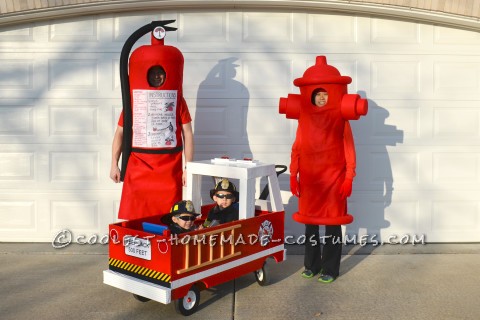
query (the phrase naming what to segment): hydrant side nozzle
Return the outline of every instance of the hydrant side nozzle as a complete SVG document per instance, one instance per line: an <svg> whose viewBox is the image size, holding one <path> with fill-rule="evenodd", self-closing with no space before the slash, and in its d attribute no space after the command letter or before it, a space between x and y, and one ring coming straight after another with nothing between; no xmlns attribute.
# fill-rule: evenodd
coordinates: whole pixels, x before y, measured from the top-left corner
<svg viewBox="0 0 480 320"><path fill-rule="evenodd" d="M282 114L286 114L287 112L287 102L288 104L287 98L281 97L279 101L279 113Z"/></svg>
<svg viewBox="0 0 480 320"><path fill-rule="evenodd" d="M358 99L357 103L356 108L357 113L361 116L365 116L367 114L368 110L368 103L367 99L361 99L363 98L359 99Z"/></svg>
<svg viewBox="0 0 480 320"><path fill-rule="evenodd" d="M285 114L287 119L299 119L300 115L301 103L301 96L297 94L290 94L289 93L288 98L281 97L279 101L279 113L281 114Z"/></svg>
<svg viewBox="0 0 480 320"><path fill-rule="evenodd" d="M359 94L347 94L343 96L341 103L341 109L342 117L346 120L358 120L360 116L365 115L368 111L368 100L360 98Z"/></svg>

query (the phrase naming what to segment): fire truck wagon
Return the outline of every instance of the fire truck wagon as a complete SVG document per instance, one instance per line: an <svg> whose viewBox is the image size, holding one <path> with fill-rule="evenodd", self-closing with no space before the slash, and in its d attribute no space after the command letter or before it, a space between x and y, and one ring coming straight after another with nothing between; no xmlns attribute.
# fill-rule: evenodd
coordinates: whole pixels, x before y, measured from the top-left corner
<svg viewBox="0 0 480 320"><path fill-rule="evenodd" d="M109 229L109 269L103 271L104 283L132 293L137 300L144 301L153 300L166 304L174 302L176 311L184 315L189 315L195 312L200 302L200 291L234 279L249 273L254 273L257 281L262 286L268 283L269 276L266 262L269 257L278 262L286 260L286 250L284 246L284 210L277 175L286 170L286 166L278 166L250 160L217 159L187 163L187 186L186 199L192 200L196 209L201 208L202 216L197 219L196 223L201 224L214 204L202 204L202 176L228 178L238 182L239 200L239 220L172 236L167 226L160 222L161 215L110 224ZM266 180L267 184L257 200L255 189L257 183ZM282 171L275 171L280 167Z"/></svg>

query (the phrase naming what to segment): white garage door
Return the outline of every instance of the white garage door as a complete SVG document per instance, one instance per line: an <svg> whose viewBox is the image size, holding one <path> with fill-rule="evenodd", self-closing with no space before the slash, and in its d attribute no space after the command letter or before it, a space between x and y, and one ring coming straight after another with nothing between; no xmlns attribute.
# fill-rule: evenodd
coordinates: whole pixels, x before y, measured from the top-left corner
<svg viewBox="0 0 480 320"><path fill-rule="evenodd" d="M414 23L343 15L276 12L218 12L176 12L145 14L89 16L70 20L2 28L0 34L0 190L0 241L50 241L62 230L69 229L75 238L101 237L107 233L108 224L116 220L121 188L109 180L111 141L121 107L121 97L118 71L119 53L127 37L141 26L153 20L176 19L177 32L168 34L166 43L179 47L186 57L184 91L194 122L197 161L226 154L234 158L249 156L262 161L288 165L297 122L278 114L278 98L299 91L291 83L313 64L317 55L326 55L329 63L354 79L348 93L358 93L369 99L370 109L367 117L352 123L357 147L357 175L349 210L357 220L346 228L347 234L376 235L376 241L424 235L428 242L455 242L480 241L480 55L480 33ZM297 204L288 191L288 176L282 176L281 183L287 213L286 234L297 236L303 233L303 227L293 222L290 217Z"/></svg>

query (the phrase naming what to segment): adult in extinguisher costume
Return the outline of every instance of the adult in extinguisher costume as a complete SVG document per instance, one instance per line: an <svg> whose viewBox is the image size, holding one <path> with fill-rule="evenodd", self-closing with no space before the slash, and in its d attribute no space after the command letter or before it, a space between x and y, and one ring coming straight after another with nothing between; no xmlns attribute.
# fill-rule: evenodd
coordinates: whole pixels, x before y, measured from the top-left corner
<svg viewBox="0 0 480 320"><path fill-rule="evenodd" d="M122 82L123 110L118 123L112 146L112 159L110 176L114 182L124 181L118 217L129 220L168 212L171 206L182 199L182 187L186 180L182 158L183 154L185 163L193 160L194 147L190 113L183 97L182 83L183 79L183 55L176 47L164 45L164 38L166 31L172 31L177 29L165 25L175 21L155 21L139 29L130 36L123 48L120 61L120 74ZM130 50L138 39L151 31L151 45L140 46L129 56ZM122 158L122 169L117 165L121 154Z"/></svg>
<svg viewBox="0 0 480 320"><path fill-rule="evenodd" d="M351 194L356 165L354 142L349 120L358 119L360 115L366 115L368 107L367 101L356 95L347 94L346 85L351 82L351 77L341 76L337 69L327 64L324 55L316 59L316 64L305 71L303 77L295 80L294 84L300 88L301 95L292 94L285 98L280 98L280 113L285 113L287 118L298 119L298 127L295 141L292 147L290 170L291 174L290 186L293 194L299 197L299 211L293 215L293 219L305 225L305 253L303 278L311 278L319 273L318 281L326 283L334 281L339 274L342 246L342 234L341 225L353 222L353 218L347 211L347 199ZM325 236L320 238L319 233L319 225L325 225Z"/></svg>

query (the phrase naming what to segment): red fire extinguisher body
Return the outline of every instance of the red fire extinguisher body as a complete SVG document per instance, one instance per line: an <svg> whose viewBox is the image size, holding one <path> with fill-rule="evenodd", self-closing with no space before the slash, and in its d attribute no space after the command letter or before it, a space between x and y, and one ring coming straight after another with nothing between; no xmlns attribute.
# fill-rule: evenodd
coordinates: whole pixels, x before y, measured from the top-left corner
<svg viewBox="0 0 480 320"><path fill-rule="evenodd" d="M183 95L182 87L184 58L181 52L175 47L164 45L163 39L159 40L152 36L152 44L142 46L133 51L129 60L129 77L131 101L132 125L132 135L131 139L132 149L126 169L119 212L119 218L129 220L169 212L171 205L182 199L182 124L191 122L191 117ZM161 81L154 79L154 72L159 77L163 77ZM119 125L123 124L120 118Z"/></svg>

